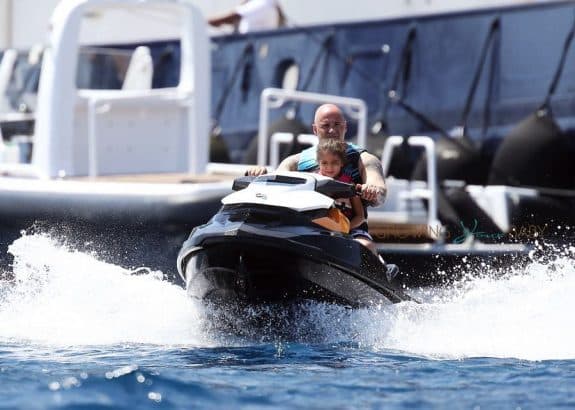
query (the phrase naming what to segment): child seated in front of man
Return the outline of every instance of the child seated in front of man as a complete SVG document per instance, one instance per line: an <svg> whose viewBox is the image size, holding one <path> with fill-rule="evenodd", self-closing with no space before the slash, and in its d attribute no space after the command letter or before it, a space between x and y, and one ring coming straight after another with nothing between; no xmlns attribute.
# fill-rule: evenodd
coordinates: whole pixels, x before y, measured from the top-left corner
<svg viewBox="0 0 575 410"><path fill-rule="evenodd" d="M321 140L317 148L317 160L319 167L318 173L342 182L353 183L352 177L342 172L346 159L346 151L347 147L344 141L329 138ZM363 205L360 196L353 196L355 197L338 199L335 201L343 207L342 211L350 221L350 233L354 239L361 237L365 238L371 241L373 240L368 232L368 228Z"/></svg>
<svg viewBox="0 0 575 410"><path fill-rule="evenodd" d="M350 221L350 233L353 238L369 249L376 255L385 268L387 279L391 281L399 272L398 266L391 264L387 264L378 253L373 244L373 240L371 236L368 232L368 228L365 209L359 196L355 196L351 198L340 198L336 202L345 204L344 213ZM352 177L344 172L344 168L346 161L346 154L347 144L343 141L338 139L328 138L320 141L317 147L317 162L319 166L319 174L347 183L353 183Z"/></svg>

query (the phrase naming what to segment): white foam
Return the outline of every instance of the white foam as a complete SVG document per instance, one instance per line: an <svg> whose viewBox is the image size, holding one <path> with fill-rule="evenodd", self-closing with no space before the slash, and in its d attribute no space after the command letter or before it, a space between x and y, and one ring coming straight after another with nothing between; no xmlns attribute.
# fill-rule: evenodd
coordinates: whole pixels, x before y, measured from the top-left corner
<svg viewBox="0 0 575 410"><path fill-rule="evenodd" d="M133 274L120 267L97 260L94 256L73 251L43 235L22 236L10 246L9 250L14 256L14 283L2 292L3 299L0 304L0 338L6 340L22 340L61 345L94 345L124 343L135 343L205 345L210 343L205 334L201 331L201 313L187 296L182 288L163 280L161 272L152 272Z"/></svg>
<svg viewBox="0 0 575 410"><path fill-rule="evenodd" d="M357 342L360 346L377 350L391 350L440 359L475 357L511 357L532 360L575 359L575 330L571 313L575 310L575 247L558 252L551 262L532 263L522 272L509 271L503 278L488 277L466 281L451 289L432 289L420 292L417 296L425 300L421 305L410 302L359 310L320 304L307 304L305 314L295 320L296 334L317 333L311 340L325 342ZM237 343L237 339L221 337L215 342L203 309L186 296L184 289L161 279L161 272L131 273L120 267L99 261L95 256L74 251L41 234L21 237L9 248L15 259L13 283L0 285L0 340L73 346L142 343L165 345L208 346Z"/></svg>
<svg viewBox="0 0 575 410"><path fill-rule="evenodd" d="M438 358L493 357L511 357L532 360L561 359L575 359L575 330L571 313L575 310L575 264L573 259L558 256L552 263L533 263L521 274L514 273L499 279L488 278L476 279L461 287L445 291L434 301L420 305L410 303L397 305L386 311L388 324L384 333L377 328L371 329L377 336L377 344L382 347Z"/></svg>

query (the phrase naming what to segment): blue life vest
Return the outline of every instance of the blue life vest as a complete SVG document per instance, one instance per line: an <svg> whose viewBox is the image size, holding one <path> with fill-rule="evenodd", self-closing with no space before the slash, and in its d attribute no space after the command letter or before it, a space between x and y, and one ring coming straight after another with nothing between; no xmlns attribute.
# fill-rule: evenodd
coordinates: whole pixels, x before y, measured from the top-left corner
<svg viewBox="0 0 575 410"><path fill-rule="evenodd" d="M366 152L366 150L348 142L347 145L346 154L347 162L342 170L342 174L348 175L356 184L363 184L359 168L359 162L361 153ZM299 163L298 161L297 171L308 172L314 172L318 167L316 148L315 146L304 150L300 154Z"/></svg>

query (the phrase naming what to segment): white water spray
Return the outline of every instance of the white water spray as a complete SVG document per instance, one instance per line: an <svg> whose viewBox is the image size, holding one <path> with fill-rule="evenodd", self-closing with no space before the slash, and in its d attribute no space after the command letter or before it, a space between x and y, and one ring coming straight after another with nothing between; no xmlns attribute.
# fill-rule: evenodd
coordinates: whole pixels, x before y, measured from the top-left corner
<svg viewBox="0 0 575 410"><path fill-rule="evenodd" d="M318 332L322 342L357 342L360 346L380 350L396 350L411 354L440 359L475 357L511 357L532 360L575 359L575 330L571 313L575 308L575 247L558 252L553 262L533 263L523 272L510 273L502 278L485 277L466 281L451 289L431 289L416 295L424 299L423 304L407 303L353 311L342 307L310 303L306 305L307 313L293 323L297 333ZM13 284L0 286L0 341L24 341L68 346L128 343L146 343L164 345L208 346L237 343L236 339L219 338L216 343L205 329L211 327L202 308L189 299L182 288L161 279L161 272L133 274L120 267L99 261L94 256L71 250L42 235L32 235L19 238L9 249L15 258Z"/></svg>
<svg viewBox="0 0 575 410"><path fill-rule="evenodd" d="M470 280L446 291L433 302L420 305L400 304L387 313L390 325L384 335L375 330L382 338L377 342L384 347L437 358L491 357L510 357L530 360L575 359L575 330L572 313L575 308L575 250L572 246L565 252L558 251L554 261L543 263L533 262L522 272L513 272L501 278L486 277Z"/></svg>
<svg viewBox="0 0 575 410"><path fill-rule="evenodd" d="M9 341L19 340L60 345L95 345L125 343L141 343L189 345L205 345L210 343L200 330L201 324L200 313L182 288L163 280L161 272L152 272L133 274L120 267L99 261L94 256L73 251L43 235L22 236L10 246L9 250L14 256L13 283L3 286L0 302L0 338Z"/></svg>

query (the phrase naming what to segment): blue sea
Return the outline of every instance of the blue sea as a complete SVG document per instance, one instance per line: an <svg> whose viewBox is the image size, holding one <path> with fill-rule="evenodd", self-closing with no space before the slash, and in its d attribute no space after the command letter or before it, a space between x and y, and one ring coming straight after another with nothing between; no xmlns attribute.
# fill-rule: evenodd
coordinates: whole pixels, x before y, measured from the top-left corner
<svg viewBox="0 0 575 410"><path fill-rule="evenodd" d="M306 304L296 321L280 314L260 320L261 312L241 319L236 332L218 324L223 318L187 297L183 288L164 279L163 273L141 269L136 272L99 261L97 254L79 253L43 235L22 236L9 247L15 264L0 286L0 408L40 409L51 408L80 409L118 408L131 409L181 408L414 409L520 409L575 408L575 247L566 245L542 262L535 261L519 272L513 267L495 277L488 272L480 278L469 277L447 288L412 289L422 304L407 303L356 310L321 304Z"/></svg>

